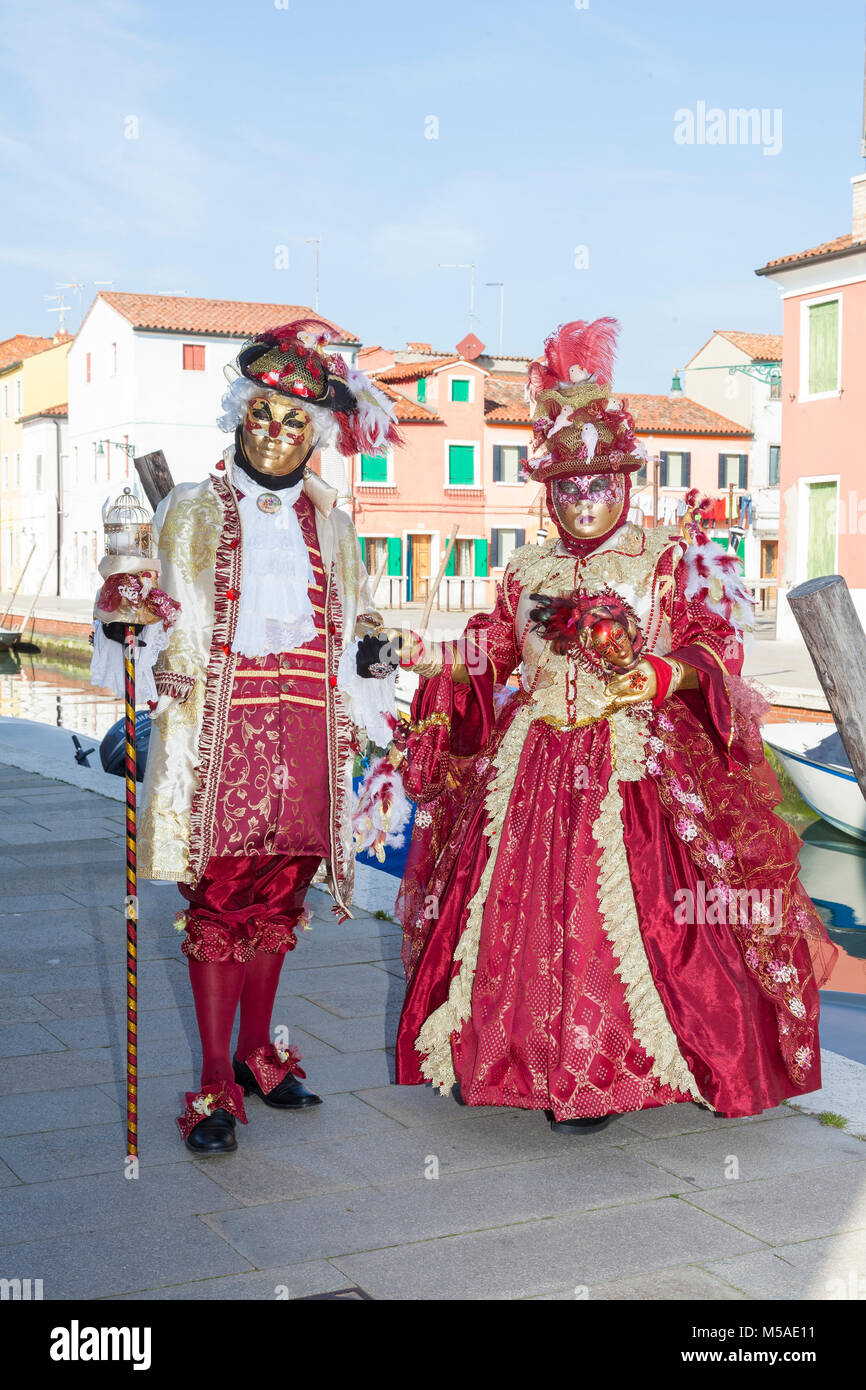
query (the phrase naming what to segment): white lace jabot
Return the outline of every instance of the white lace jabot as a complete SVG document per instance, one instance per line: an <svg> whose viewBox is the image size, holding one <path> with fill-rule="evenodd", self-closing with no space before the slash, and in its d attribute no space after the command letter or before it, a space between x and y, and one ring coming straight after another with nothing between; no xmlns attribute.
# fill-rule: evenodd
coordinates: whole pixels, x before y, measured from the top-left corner
<svg viewBox="0 0 866 1390"><path fill-rule="evenodd" d="M293 487L273 492L281 504L275 512L262 511L258 500L272 490L258 484L239 468L232 466L232 484L241 495L238 499L243 541L242 568L238 621L232 647L234 652L254 657L289 651L312 640L316 631L313 610L308 591L315 579L295 506L303 488L303 480Z"/></svg>

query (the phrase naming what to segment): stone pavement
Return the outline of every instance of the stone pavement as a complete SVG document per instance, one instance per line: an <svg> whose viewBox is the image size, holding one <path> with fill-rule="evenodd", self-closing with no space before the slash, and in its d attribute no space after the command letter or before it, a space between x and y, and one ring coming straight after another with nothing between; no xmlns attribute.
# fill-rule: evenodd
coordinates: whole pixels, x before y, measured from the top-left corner
<svg viewBox="0 0 866 1390"><path fill-rule="evenodd" d="M119 802L9 766L0 766L0 1277L42 1279L46 1299L267 1299L313 1295L357 1285L375 1299L662 1299L823 1299L866 1295L866 1143L787 1107L745 1122L719 1120L688 1104L620 1118L600 1135L578 1141L552 1134L538 1113L464 1108L423 1088L393 1088L391 1044L403 990L398 927L363 910L340 928L331 917L325 895L313 893L314 928L286 963L274 1022L287 1024L325 1104L307 1113L282 1115L251 1099L237 1155L196 1161L181 1144L174 1122L180 1092L196 1084L196 1041L185 964L172 921L179 899L173 885L143 885L140 939L140 1178L124 1179L124 964L122 807ZM396 882L366 871L381 894Z"/></svg>

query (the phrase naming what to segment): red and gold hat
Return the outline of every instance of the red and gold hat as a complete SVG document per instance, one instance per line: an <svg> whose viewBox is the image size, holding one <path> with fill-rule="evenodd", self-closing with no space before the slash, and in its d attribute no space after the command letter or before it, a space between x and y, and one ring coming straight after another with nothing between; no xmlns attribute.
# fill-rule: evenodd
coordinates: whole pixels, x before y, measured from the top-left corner
<svg viewBox="0 0 866 1390"><path fill-rule="evenodd" d="M605 473L630 473L639 470L647 458L644 446L635 439L633 418L627 410L628 402L612 399L611 386L618 322L610 317L591 322L577 321L564 324L546 339L544 356L529 365L529 394L533 408L532 421L534 449L546 451L526 465L528 476L538 483L554 478Z"/></svg>
<svg viewBox="0 0 866 1390"><path fill-rule="evenodd" d="M359 369L349 366L341 354L326 352L326 346L335 336L333 329L322 321L307 317L260 333L248 341L238 353L237 370L243 377L269 391L296 398L311 406L318 406L333 413L338 428L336 447L346 457L360 452L378 452L388 446L402 444L391 403Z"/></svg>
<svg viewBox="0 0 866 1390"><path fill-rule="evenodd" d="M328 404L332 393L328 357L321 349L328 340L328 327L316 320L306 318L259 333L248 341L240 351L237 360L238 369L244 377L282 395L293 396L318 404Z"/></svg>

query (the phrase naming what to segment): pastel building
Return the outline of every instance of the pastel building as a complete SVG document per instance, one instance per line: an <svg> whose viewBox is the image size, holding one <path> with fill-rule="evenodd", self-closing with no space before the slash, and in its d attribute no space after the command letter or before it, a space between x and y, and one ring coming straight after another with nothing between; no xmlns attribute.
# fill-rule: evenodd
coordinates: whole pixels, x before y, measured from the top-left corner
<svg viewBox="0 0 866 1390"><path fill-rule="evenodd" d="M784 443L781 465L780 588L781 594L807 579L833 573L844 575L862 622L866 625L866 490L864 484L861 389L866 376L866 173L853 178L852 231L813 247L776 258L755 271L776 285L783 300L782 426ZM779 601L777 635L788 640L798 634L796 623L787 602Z"/></svg>
<svg viewBox="0 0 866 1390"><path fill-rule="evenodd" d="M397 352L378 347L361 350L358 362L387 394L395 409L406 446L379 457L360 456L350 481L355 523L372 573L385 561L385 576L377 593L378 602L389 608L404 602L424 602L454 526L460 527L440 597L442 605L466 608L486 605L513 549L534 538L541 521L538 487L521 477L532 441L525 387L528 359L488 355L476 337L469 334L452 353L435 353L428 343L412 343Z"/></svg>
<svg viewBox="0 0 866 1390"><path fill-rule="evenodd" d="M413 342L398 352L377 347L361 349L359 361L394 403L406 446L379 457L357 459L351 487L355 520L371 573L383 562L387 568L376 598L383 607L424 600L454 525L459 525L458 539L439 596L440 607L488 607L513 549L550 531L542 488L521 480L521 466L531 451L530 411L526 391L527 359L489 355L470 334L452 353L434 352L429 344ZM651 471L635 478L632 518L645 525L677 523L683 498L691 485L715 494L720 470L737 485L748 479L752 432L747 425L684 397L627 394L638 435L659 460L658 500L654 511Z"/></svg>
<svg viewBox="0 0 866 1390"><path fill-rule="evenodd" d="M21 592L33 592L44 574L44 592L57 594L59 570L50 568L57 541L65 434L67 387L67 358L72 340L65 332L52 337L19 335L0 343L0 589L12 590L30 556Z"/></svg>
<svg viewBox="0 0 866 1390"><path fill-rule="evenodd" d="M202 478L210 472L230 439L216 427L220 400L226 388L224 369L247 338L260 330L314 313L308 306L229 301L118 292L100 292L91 305L69 354L69 400L68 453L64 489L65 531L71 550L64 569L64 591L68 596L85 597L93 591L94 567L89 558L94 546L102 553L102 505L128 485L139 490L133 457L162 449L175 482ZM345 478L341 457L331 449L315 462L339 487ZM338 336L332 347L354 363L360 343L354 335L333 324Z"/></svg>
<svg viewBox="0 0 866 1390"><path fill-rule="evenodd" d="M678 374L685 396L749 429L752 439L746 466L731 462L725 449L719 449L718 471L713 490L719 494L727 491L729 482L735 483L735 501L739 515L741 497L749 502L741 510L748 523L742 546L746 574L753 579L774 580L778 572L779 507L782 415L782 335L718 329Z"/></svg>

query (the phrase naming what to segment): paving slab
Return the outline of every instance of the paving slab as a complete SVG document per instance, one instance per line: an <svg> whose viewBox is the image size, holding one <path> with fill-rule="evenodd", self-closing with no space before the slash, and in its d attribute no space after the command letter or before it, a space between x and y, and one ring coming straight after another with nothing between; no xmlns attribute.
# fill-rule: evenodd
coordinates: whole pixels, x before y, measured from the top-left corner
<svg viewBox="0 0 866 1390"><path fill-rule="evenodd" d="M151 1286L189 1281L206 1269L211 1275L240 1273L251 1266L196 1217L184 1217L150 1227L146 1225L48 1238L23 1244L0 1246L0 1268L19 1277L42 1278L45 1300L94 1299Z"/></svg>
<svg viewBox="0 0 866 1390"><path fill-rule="evenodd" d="M557 1292L530 1296L537 1301L679 1301L687 1302L708 1301L746 1301L746 1294L724 1282L723 1278L698 1265L681 1265L670 1269L649 1271L644 1274L577 1287L566 1288ZM754 1258L746 1255L743 1259Z"/></svg>
<svg viewBox="0 0 866 1390"><path fill-rule="evenodd" d="M392 1248L332 1257L331 1262L376 1299L449 1300L523 1298L570 1288L580 1296L595 1283L664 1269L690 1259L713 1259L725 1254L747 1253L736 1248L748 1238L719 1221L695 1219L696 1211L673 1198L645 1204L620 1207L405 1244Z"/></svg>
<svg viewBox="0 0 866 1390"><path fill-rule="evenodd" d="M658 1164L672 1173L691 1179L699 1187L714 1187L817 1168L832 1162L844 1163L848 1158L866 1160L866 1148L861 1141L836 1129L822 1126L804 1116L748 1125L728 1126L709 1132L703 1131L646 1142L631 1143L631 1151L646 1160Z"/></svg>
<svg viewBox="0 0 866 1390"><path fill-rule="evenodd" d="M119 1103L95 1085L80 1087L69 1087L58 1091L44 1090L37 1097L24 1090L0 1098L0 1136L31 1134L42 1134L111 1121L120 1115Z"/></svg>
<svg viewBox="0 0 866 1390"><path fill-rule="evenodd" d="M56 1052L59 1048L59 1040L41 1025L34 1022L0 1024L0 1058L15 1057L24 1057L30 1054L40 1052Z"/></svg>
<svg viewBox="0 0 866 1390"><path fill-rule="evenodd" d="M792 1178L787 1175L754 1182L732 1182L721 1188L694 1194L688 1198L692 1204L729 1222L771 1244L787 1243L852 1230L863 1230L864 1248L866 1244L866 1160L856 1158L808 1170Z"/></svg>
<svg viewBox="0 0 866 1390"><path fill-rule="evenodd" d="M222 1210L238 1205L236 1198L190 1162L158 1169L143 1169L138 1179L128 1179L119 1164L114 1172L19 1185L0 1191L0 1227L4 1232L4 1244L9 1245L43 1239L46 1235L59 1236L116 1227L169 1225L179 1217Z"/></svg>
<svg viewBox="0 0 866 1390"><path fill-rule="evenodd" d="M715 1276L741 1291L744 1297L763 1300L863 1301L866 1297L866 1240L862 1231L783 1245L771 1251L757 1252L725 1260L708 1262L707 1267Z"/></svg>
<svg viewBox="0 0 866 1390"><path fill-rule="evenodd" d="M184 1301L217 1300L226 1302L260 1300L277 1302L331 1292L347 1287L348 1281L338 1269L323 1260L308 1263L238 1275L230 1275L148 1290L139 1290L133 1294L121 1295L112 1301Z"/></svg>

